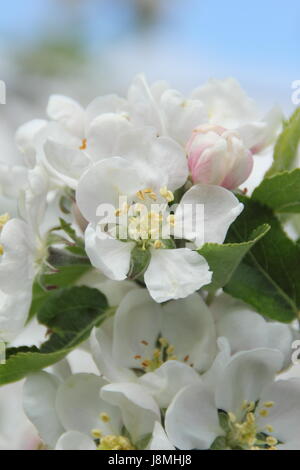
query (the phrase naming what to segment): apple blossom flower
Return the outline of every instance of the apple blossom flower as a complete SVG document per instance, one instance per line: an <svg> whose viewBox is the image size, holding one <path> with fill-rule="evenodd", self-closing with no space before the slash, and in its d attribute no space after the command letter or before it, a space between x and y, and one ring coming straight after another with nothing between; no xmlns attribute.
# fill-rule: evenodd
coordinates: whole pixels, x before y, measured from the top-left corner
<svg viewBox="0 0 300 470"><path fill-rule="evenodd" d="M80 180L76 195L76 202L82 214L89 223L85 233L86 251L93 265L110 278L116 280L125 280L129 273L132 253L135 247L150 256L149 262L144 271L144 279L151 295L157 302L186 297L211 281L211 274L206 260L196 252L187 247L177 248L172 239L164 241L164 227L172 226L177 237L195 242L197 249L205 242L223 243L229 226L240 213L243 207L232 193L216 186L196 186L186 193L174 214L170 213L168 203L174 199L174 191L185 184L187 176L187 166L185 156L180 147L168 137L157 138L152 128L141 128L123 135L119 142L121 156L100 161L87 170ZM114 209L114 214L119 222L107 230L104 223L99 221L101 206L105 213L108 204ZM195 221L197 205L204 205L204 222ZM126 201L120 208L120 196L125 197ZM141 205L148 211L146 215L141 209Z"/></svg>
<svg viewBox="0 0 300 470"><path fill-rule="evenodd" d="M24 155L25 161L31 168L38 163L46 168L52 178L52 183L54 187L66 185L76 190L77 182L83 172L94 162L115 154L114 149L118 136L127 131L130 125L126 111L126 101L115 95L109 95L96 98L85 110L73 99L59 95L50 96L47 111L50 121L35 120L25 124L18 129L16 136L17 145Z"/></svg>
<svg viewBox="0 0 300 470"><path fill-rule="evenodd" d="M47 447L63 450L132 450L137 448L144 439L149 440L156 422L160 422L160 412L157 404L141 385L129 383L109 384L104 379L93 374L82 373L71 375L63 381L54 375L46 372L41 372L29 376L24 387L24 397L23 401L26 414L36 427L42 440ZM124 427L128 433L124 433Z"/></svg>
<svg viewBox="0 0 300 470"><path fill-rule="evenodd" d="M129 89L128 95L129 111L133 121L137 124L149 125L156 128L158 135L169 135L188 151L189 165L193 182L201 182L220 185L230 189L234 189L247 179L251 172L253 164L252 155L261 152L273 142L280 129L282 121L282 114L276 106L266 116L262 117L253 100L248 97L236 80L230 78L223 81L219 80L211 80L202 86L193 91L187 99L177 91L169 88L168 84L159 82L149 86L144 76L138 75L133 81Z"/></svg>
<svg viewBox="0 0 300 470"><path fill-rule="evenodd" d="M166 414L166 429L168 437L173 445L180 449L207 449L211 448L224 449L258 450L271 449L299 449L299 441L297 433L300 410L298 401L300 383L299 379L274 382L276 371L282 367L283 357L279 351L261 348L256 350L240 352L234 355L225 366L219 369L219 375L214 386L204 382L185 387L178 393L169 407Z"/></svg>
<svg viewBox="0 0 300 470"><path fill-rule="evenodd" d="M207 114L202 101L195 99L187 99L178 91L170 88L166 82L157 82L150 86L143 75L137 75L130 86L128 92L128 100L129 114L134 124L154 127L160 136L165 135L170 136L184 148L191 135L192 132L197 126L208 122Z"/></svg>
<svg viewBox="0 0 300 470"><path fill-rule="evenodd" d="M4 214L0 219L0 284L1 288L0 295L0 337L10 340L18 333L25 323L31 302L32 294L32 286L34 279L47 257L48 252L45 239L40 232L40 227L46 208L46 198L48 186L48 179L41 168L37 167L29 172L28 188L24 191L20 205L24 219L18 218L9 219L9 216ZM20 306L15 314L16 305Z"/></svg>
<svg viewBox="0 0 300 470"><path fill-rule="evenodd" d="M166 408L177 391L188 384L198 382L199 374L208 371L215 357L216 351L216 335L212 316L207 306L198 294L194 294L184 299L169 302L164 305L158 304L152 300L146 289L134 289L129 292L121 302L114 316L108 319L98 328L93 331L91 339L91 348L94 360L101 374L112 382L118 382L131 381L143 385L156 400L162 408Z"/></svg>
<svg viewBox="0 0 300 470"><path fill-rule="evenodd" d="M294 339L294 333L291 325L265 319L263 316L250 309L244 302L232 298L228 295L223 293L216 297L210 306L210 310L214 316L217 334L218 337L224 337L228 340L232 354L245 350L249 350L263 347L280 350L284 358L283 368L287 368L291 363L291 357L292 343Z"/></svg>
<svg viewBox="0 0 300 470"><path fill-rule="evenodd" d="M245 146L241 138L236 132L225 129L219 126L210 126L200 126L193 131L192 136L187 144L188 164L192 180L194 184L200 183L220 185L228 189L235 189L249 177L253 166L253 160L252 153Z"/></svg>
<svg viewBox="0 0 300 470"><path fill-rule="evenodd" d="M193 91L191 97L201 101L204 105L209 117L208 124L220 126L232 130L236 130L241 137L245 145L254 154L261 152L273 142L274 142L282 126L283 115L280 109L276 106L271 109L265 116L263 116L254 101L248 96L235 79L231 78L223 80L211 79L206 83Z"/></svg>

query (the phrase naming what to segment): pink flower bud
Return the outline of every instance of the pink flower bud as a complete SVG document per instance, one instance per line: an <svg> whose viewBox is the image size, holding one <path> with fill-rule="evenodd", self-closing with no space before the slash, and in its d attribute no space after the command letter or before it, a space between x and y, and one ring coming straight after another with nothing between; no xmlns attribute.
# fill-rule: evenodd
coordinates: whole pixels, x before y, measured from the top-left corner
<svg viewBox="0 0 300 470"><path fill-rule="evenodd" d="M228 189L235 189L249 177L253 167L253 160L251 151L247 148L238 134L234 131L218 126L206 125L208 126L202 126L194 130L190 139L187 145L188 161L189 168L192 180L194 184L200 183L217 185L222 186Z"/></svg>

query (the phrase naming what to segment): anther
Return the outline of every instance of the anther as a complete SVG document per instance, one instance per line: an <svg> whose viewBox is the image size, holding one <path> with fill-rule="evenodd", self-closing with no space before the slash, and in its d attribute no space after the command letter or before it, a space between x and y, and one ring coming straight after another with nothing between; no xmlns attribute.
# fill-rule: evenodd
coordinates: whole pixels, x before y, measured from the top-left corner
<svg viewBox="0 0 300 470"><path fill-rule="evenodd" d="M85 138L83 139L82 140L82 145L78 148L81 150L86 150L87 146L87 139Z"/></svg>

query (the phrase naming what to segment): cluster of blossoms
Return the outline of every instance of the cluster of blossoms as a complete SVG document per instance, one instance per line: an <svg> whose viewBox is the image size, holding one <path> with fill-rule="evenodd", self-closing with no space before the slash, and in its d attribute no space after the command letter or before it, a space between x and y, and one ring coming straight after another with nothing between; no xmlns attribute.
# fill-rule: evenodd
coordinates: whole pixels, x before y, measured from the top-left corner
<svg viewBox="0 0 300 470"><path fill-rule="evenodd" d="M143 76L137 76L131 85L126 99L113 95L99 97L85 109L71 99L63 96L51 96L47 110L48 120L34 120L22 126L16 133L17 145L24 157L24 167L3 166L0 184L3 194L0 221L0 338L8 344L23 330L37 303L36 286L47 298L58 286L44 283L45 277L54 279L61 267L84 263L86 271L75 283L104 293L109 306L101 321L95 322L85 346L98 368L98 374L84 373L73 374L65 358L61 367L29 374L24 387L24 410L37 429L44 447L57 450L212 449L300 449L300 439L296 432L300 418L300 379L277 380L277 376L291 365L292 344L298 334L291 325L268 320L245 304L218 290L213 297L206 293L215 273L201 249L208 244L222 246L230 227L243 211L238 189L249 177L258 154L274 143L281 126L282 116L276 107L264 118L234 80L212 80L185 97L162 81L149 86ZM63 318L59 327L49 332L63 336Z"/></svg>

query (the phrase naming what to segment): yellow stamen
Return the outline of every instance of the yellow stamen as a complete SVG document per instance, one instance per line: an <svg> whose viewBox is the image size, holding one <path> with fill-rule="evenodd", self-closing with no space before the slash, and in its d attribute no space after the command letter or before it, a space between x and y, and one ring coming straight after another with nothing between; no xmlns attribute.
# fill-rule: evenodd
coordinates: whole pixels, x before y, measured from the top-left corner
<svg viewBox="0 0 300 470"><path fill-rule="evenodd" d="M230 412L228 414L229 419L232 423L236 422L236 417L234 413Z"/></svg>
<svg viewBox="0 0 300 470"><path fill-rule="evenodd" d="M175 216L176 215L172 214L168 216L167 219L168 223L173 226L175 225Z"/></svg>
<svg viewBox="0 0 300 470"><path fill-rule="evenodd" d="M136 195L139 199L144 201L145 200L145 196L143 191L138 191L136 194Z"/></svg>
<svg viewBox="0 0 300 470"><path fill-rule="evenodd" d="M166 338L162 337L160 338L159 339L159 343L162 345L160 346L166 347L168 344L168 342Z"/></svg>
<svg viewBox="0 0 300 470"><path fill-rule="evenodd" d="M110 418L111 419L109 415L106 413L102 412L100 415L100 419L105 423L106 423L110 422Z"/></svg>
<svg viewBox="0 0 300 470"><path fill-rule="evenodd" d="M2 215L0 215L0 231L2 230L5 224L9 221L10 217L11 216L7 213L6 213Z"/></svg>
<svg viewBox="0 0 300 470"><path fill-rule="evenodd" d="M274 402L272 401L266 401L268 402L264 402L263 405L264 407L268 408L272 408L274 406Z"/></svg>
<svg viewBox="0 0 300 470"><path fill-rule="evenodd" d="M175 349L174 346L170 345L167 349L167 351L166 349L167 354L172 354L173 353Z"/></svg>
<svg viewBox="0 0 300 470"><path fill-rule="evenodd" d="M265 417L267 417L269 415L269 411L267 409L263 409L259 411L260 416Z"/></svg>
<svg viewBox="0 0 300 470"><path fill-rule="evenodd" d="M276 438L271 436L268 436L266 439L267 444L273 447L274 445L275 447L278 443L278 442Z"/></svg>
<svg viewBox="0 0 300 470"><path fill-rule="evenodd" d="M103 435L101 431L102 430L97 429L93 429L91 432L91 436L95 439L101 439L102 435Z"/></svg>
<svg viewBox="0 0 300 470"><path fill-rule="evenodd" d="M161 196L166 199L167 202L172 202L174 199L174 195L171 190L170 192L165 185L164 187L161 188L160 191Z"/></svg>
<svg viewBox="0 0 300 470"><path fill-rule="evenodd" d="M108 435L101 438L100 444L97 449L100 450L135 450L134 446L132 444L128 438L123 436Z"/></svg>
<svg viewBox="0 0 300 470"><path fill-rule="evenodd" d="M82 140L82 145L78 148L81 150L86 150L87 146L87 139L85 138L83 139Z"/></svg>
<svg viewBox="0 0 300 470"><path fill-rule="evenodd" d="M273 433L274 431L274 430L273 426L269 425L266 425L265 428L269 433Z"/></svg>

